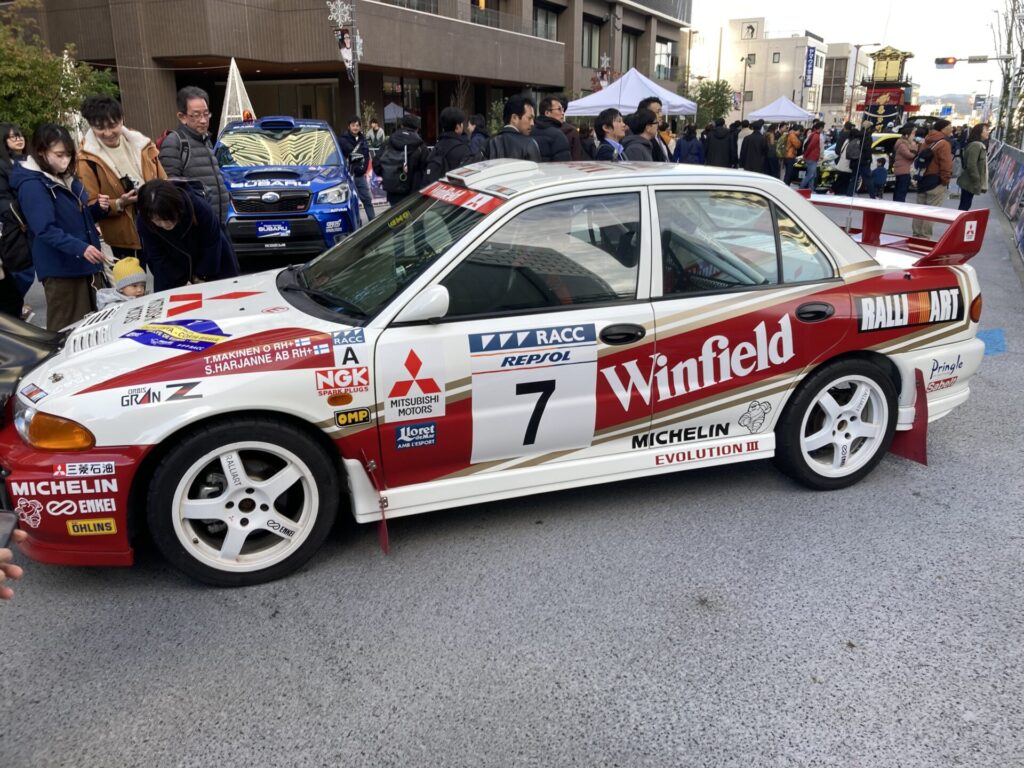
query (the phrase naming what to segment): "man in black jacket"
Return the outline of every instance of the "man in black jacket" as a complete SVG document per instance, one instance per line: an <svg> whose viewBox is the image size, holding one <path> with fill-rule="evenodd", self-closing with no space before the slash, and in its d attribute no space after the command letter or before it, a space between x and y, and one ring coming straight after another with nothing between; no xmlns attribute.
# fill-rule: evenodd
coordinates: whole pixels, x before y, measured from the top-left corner
<svg viewBox="0 0 1024 768"><path fill-rule="evenodd" d="M428 152L423 139L419 134L420 120L415 114L404 114L399 129L393 132L385 143L384 148L377 158L376 162L389 205L394 205L422 188Z"/></svg>
<svg viewBox="0 0 1024 768"><path fill-rule="evenodd" d="M758 120L750 126L751 131L743 141L740 153L740 166L745 170L760 173L767 173L767 154L769 150L767 141L762 131L764 121Z"/></svg>
<svg viewBox="0 0 1024 768"><path fill-rule="evenodd" d="M530 137L537 142L542 160L548 162L560 162L572 160L568 139L561 129L563 113L563 109L560 100L550 96L544 98L540 103L541 115L537 117Z"/></svg>
<svg viewBox="0 0 1024 768"><path fill-rule="evenodd" d="M734 163L735 142L729 130L725 126L724 118L717 118L713 129L708 136L706 150L706 164L719 167L731 167Z"/></svg>
<svg viewBox="0 0 1024 768"><path fill-rule="evenodd" d="M670 162L671 155L667 147L655 129L654 137L650 141L652 152L652 160L659 162ZM655 96L650 96L640 101L637 109L637 113L644 109L651 111L655 116L656 120L660 125L663 106L661 100Z"/></svg>
<svg viewBox="0 0 1024 768"><path fill-rule="evenodd" d="M471 148L469 139L465 132L467 119L463 111L455 107L446 107L440 113L439 120L442 133L427 160L424 183L428 184L443 179L450 170L481 159Z"/></svg>
<svg viewBox="0 0 1024 768"><path fill-rule="evenodd" d="M658 121L654 112L646 108L642 108L627 117L625 121L631 133L622 139L623 154L627 160L638 161L653 161L652 145L657 133Z"/></svg>
<svg viewBox="0 0 1024 768"><path fill-rule="evenodd" d="M538 145L530 135L534 124L535 114L535 105L529 97L518 95L508 98L503 113L504 126L499 133L488 140L485 154L488 159L508 158L541 162L541 155Z"/></svg>
<svg viewBox="0 0 1024 768"><path fill-rule="evenodd" d="M178 91L177 102L179 126L164 137L160 145L159 161L170 178L195 178L203 183L207 199L222 223L226 222L229 206L229 196L213 151L213 139L209 132L211 115L208 94L201 88L187 86Z"/></svg>
<svg viewBox="0 0 1024 768"><path fill-rule="evenodd" d="M347 131L338 138L342 153L356 189L357 196L366 214L367 221L371 221L375 216L369 184L365 175L368 169L369 151L368 143L361 131L361 120L357 117L352 117L349 122Z"/></svg>
<svg viewBox="0 0 1024 768"><path fill-rule="evenodd" d="M563 94L558 97L562 110L559 119L563 121L560 127L568 142L571 159L574 161L582 161L591 159L584 146L578 129L564 118L565 112L568 107L568 100Z"/></svg>

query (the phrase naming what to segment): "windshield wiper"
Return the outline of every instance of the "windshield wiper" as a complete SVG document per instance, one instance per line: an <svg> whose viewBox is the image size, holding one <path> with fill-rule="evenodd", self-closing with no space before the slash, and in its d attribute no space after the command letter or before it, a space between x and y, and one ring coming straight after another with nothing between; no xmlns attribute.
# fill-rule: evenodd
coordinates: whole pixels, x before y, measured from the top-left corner
<svg viewBox="0 0 1024 768"><path fill-rule="evenodd" d="M324 291L309 287L294 284L281 286L281 291L299 292L321 300L330 305L340 308L349 314L362 317L366 317L366 312L356 305L346 300Z"/></svg>

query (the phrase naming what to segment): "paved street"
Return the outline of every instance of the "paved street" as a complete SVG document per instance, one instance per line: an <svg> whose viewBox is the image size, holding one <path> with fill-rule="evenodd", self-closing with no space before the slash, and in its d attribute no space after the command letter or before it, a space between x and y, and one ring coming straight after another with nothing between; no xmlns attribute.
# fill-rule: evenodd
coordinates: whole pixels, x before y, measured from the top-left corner
<svg viewBox="0 0 1024 768"><path fill-rule="evenodd" d="M6 768L37 766L723 766L1024 767L1024 486L1020 383L1024 378L1024 273L1001 212L993 210L984 252L972 261L981 277L985 306L982 324L989 350L967 403L930 428L928 467L890 455L863 483L841 492L814 493L797 486L762 462L483 505L391 522L391 556L379 551L375 528L343 523L311 565L286 580L255 588L219 591L188 581L146 549L133 569L71 569L29 564L15 602L0 605L0 763Z"/></svg>

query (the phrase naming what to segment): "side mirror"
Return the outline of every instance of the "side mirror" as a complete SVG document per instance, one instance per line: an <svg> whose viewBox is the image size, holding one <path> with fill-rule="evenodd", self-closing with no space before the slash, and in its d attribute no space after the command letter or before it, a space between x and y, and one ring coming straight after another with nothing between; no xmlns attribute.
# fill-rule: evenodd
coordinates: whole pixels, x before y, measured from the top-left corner
<svg viewBox="0 0 1024 768"><path fill-rule="evenodd" d="M449 307L449 293L446 287L439 285L434 285L418 294L398 315L393 322L400 323L434 321L441 319L446 315Z"/></svg>

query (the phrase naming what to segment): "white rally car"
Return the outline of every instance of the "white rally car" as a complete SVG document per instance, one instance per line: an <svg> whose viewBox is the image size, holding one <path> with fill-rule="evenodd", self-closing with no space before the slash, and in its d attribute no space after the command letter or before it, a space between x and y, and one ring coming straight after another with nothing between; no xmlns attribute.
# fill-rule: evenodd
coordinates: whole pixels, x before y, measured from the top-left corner
<svg viewBox="0 0 1024 768"><path fill-rule="evenodd" d="M890 449L922 459L927 424L966 400L984 348L975 335L982 305L975 271L964 262L980 249L988 214L829 197L809 201L768 176L683 165L571 163L546 165L500 160L466 167L427 188L306 265L161 293L106 309L56 337L10 322L0 345L9 395L0 447L7 500L30 535L24 551L37 560L65 564L128 565L133 560L132 539L146 527L168 560L193 577L217 585L257 584L292 572L322 545L342 504L362 523L386 518L576 486L769 457L797 481L816 489L838 489L862 479ZM893 214L925 216L948 226L938 244L882 232L882 221ZM851 238L814 204L850 205L862 222Z"/></svg>

